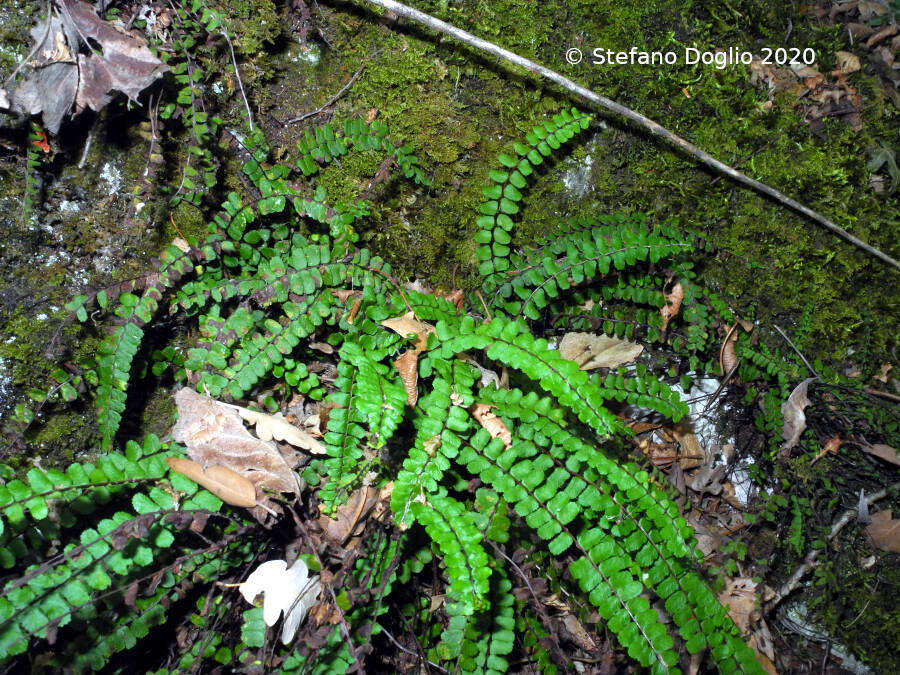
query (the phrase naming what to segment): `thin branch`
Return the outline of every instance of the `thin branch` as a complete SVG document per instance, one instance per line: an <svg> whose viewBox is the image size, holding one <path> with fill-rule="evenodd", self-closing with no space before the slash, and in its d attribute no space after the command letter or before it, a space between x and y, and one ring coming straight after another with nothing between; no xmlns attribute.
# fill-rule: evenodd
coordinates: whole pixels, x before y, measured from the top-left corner
<svg viewBox="0 0 900 675"><path fill-rule="evenodd" d="M318 115L330 107L345 94L360 77L369 62L378 52L378 50L368 57L343 87L324 104L316 109L284 122L284 126L294 123L302 121L310 117Z"/></svg>
<svg viewBox="0 0 900 675"><path fill-rule="evenodd" d="M554 83L589 103L606 109L629 120L649 132L675 145L716 172L723 174L791 208L823 226L858 247L900 271L900 263L883 252L859 239L827 218L771 187L749 177L719 160L645 116L604 96L598 94L584 87L554 71L420 11L392 0L353 0L358 3L366 2L378 6L451 37L472 47L524 68Z"/></svg>
<svg viewBox="0 0 900 675"><path fill-rule="evenodd" d="M818 557L825 548L815 549L808 553L803 562L765 605L765 613L772 611L782 600L793 592L800 584L803 579L817 564ZM852 520L857 517L858 508L849 508L833 523L827 538L829 542L834 539L841 530ZM890 486L869 495L865 498L865 503L869 505L883 498L890 492L900 489L900 482L896 482Z"/></svg>
<svg viewBox="0 0 900 675"><path fill-rule="evenodd" d="M416 653L400 644L392 634L379 623L376 623L382 631L398 649L407 654L415 657L418 659L422 658ZM449 671L437 664L425 659L424 662L442 673L448 673Z"/></svg>
<svg viewBox="0 0 900 675"><path fill-rule="evenodd" d="M817 372L813 368L805 357L783 331L776 324L774 327L781 336L786 340L789 345L802 360L812 374L815 378L821 379Z"/></svg>

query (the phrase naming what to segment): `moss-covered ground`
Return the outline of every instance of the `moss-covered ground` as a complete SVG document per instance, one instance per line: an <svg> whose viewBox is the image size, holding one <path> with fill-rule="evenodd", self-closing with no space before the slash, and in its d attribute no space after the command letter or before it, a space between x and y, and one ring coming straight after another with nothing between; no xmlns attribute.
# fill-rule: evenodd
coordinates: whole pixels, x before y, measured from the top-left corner
<svg viewBox="0 0 900 675"><path fill-rule="evenodd" d="M798 5L757 0L724 2L668 0L634 3L610 0L461 0L455 3L419 0L414 6L547 66L650 117L725 162L797 199L895 258L900 257L900 194L875 193L866 164L870 151L881 146L896 148L899 114L878 80L864 69L849 78L862 97L861 129L830 117L815 131L803 118L797 97L753 86L748 66L663 66L566 64L565 49L667 50L795 46L815 49L820 72L832 70L839 50L853 50L843 30L812 18ZM282 2L237 0L220 4L230 19L242 75L256 120L280 155L291 157L298 134L322 122L376 116L421 158L435 184L426 190L397 179L379 186L372 196L371 226L361 237L405 275L464 285L474 279L474 220L482 183L498 152L548 114L578 102L521 72L414 26L346 2L319 2L307 27ZM720 252L700 261L705 282L721 293L741 315L792 333L802 325L804 355L870 376L885 363L896 362L899 274L783 206L716 176L673 148L601 112L584 145L553 166L528 196L517 235L521 242L551 230L568 215L641 211L704 233ZM50 370L43 352L65 314L64 302L86 288L131 278L173 235L202 233L205 221L198 210L183 204L170 214L162 196L140 218L123 220L146 165L147 143L137 130L145 112L112 107L94 124L91 117L65 128L54 144L55 158L42 166L42 206L30 221L21 219L24 133L4 130L0 174L0 219L4 242L0 262L0 357L8 392L20 393L44 383ZM833 571L853 588L837 602L838 619L825 611L825 624L858 653L889 669L894 659L865 636L896 634L896 616L878 603L857 609L873 579L858 571ZM92 443L88 411L57 414L29 439L68 458ZM374 154L353 156L328 168L319 179L332 199L352 197L365 189L381 161ZM28 49L22 37L37 5L22 2L2 25L0 65L6 72ZM234 75L223 66L206 94L232 130L243 128L242 109ZM218 149L221 185L240 190L239 156L224 134ZM96 336L65 328L62 343L70 360L96 347ZM177 138L166 146L164 177L176 174L185 150ZM282 123L327 103L362 68L357 80L331 107L299 123ZM142 419L152 425L164 400L151 394ZM88 135L93 139L82 168L77 167ZM0 402L0 412L8 413L14 400L10 393ZM222 51L204 56L211 65L224 59ZM848 630L839 617L858 616ZM896 589L896 576L881 583Z"/></svg>

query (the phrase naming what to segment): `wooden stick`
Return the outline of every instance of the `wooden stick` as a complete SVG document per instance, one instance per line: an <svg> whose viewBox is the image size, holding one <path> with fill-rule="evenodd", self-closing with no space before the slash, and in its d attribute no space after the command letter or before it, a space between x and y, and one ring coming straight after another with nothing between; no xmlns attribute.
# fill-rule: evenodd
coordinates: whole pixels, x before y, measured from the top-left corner
<svg viewBox="0 0 900 675"><path fill-rule="evenodd" d="M653 134L675 145L716 172L727 176L789 207L825 227L844 239L900 271L900 263L883 252L864 242L830 220L777 190L746 175L714 158L709 154L645 116L584 87L554 71L420 11L392 0L353 0L360 4L364 2L381 7L398 15L449 36L467 45L524 68L554 83L585 101L608 110L627 119Z"/></svg>

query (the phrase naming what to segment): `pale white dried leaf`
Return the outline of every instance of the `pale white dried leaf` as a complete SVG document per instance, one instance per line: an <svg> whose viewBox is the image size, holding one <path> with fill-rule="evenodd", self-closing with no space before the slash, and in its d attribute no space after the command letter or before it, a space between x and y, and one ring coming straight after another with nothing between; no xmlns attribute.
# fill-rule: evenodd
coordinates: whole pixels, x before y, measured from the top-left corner
<svg viewBox="0 0 900 675"><path fill-rule="evenodd" d="M255 425L256 434L262 441L278 440L308 451L313 454L326 454L325 446L308 433L287 421L280 413L268 414L252 410L238 406L234 406L240 416L249 423Z"/></svg>
<svg viewBox="0 0 900 675"><path fill-rule="evenodd" d="M884 444L873 444L870 446L862 446L862 449L866 452L893 464L900 466L900 454L894 447Z"/></svg>
<svg viewBox="0 0 900 675"><path fill-rule="evenodd" d="M321 584L317 575L310 577L307 565L299 559L288 569L286 561L277 559L265 562L258 566L239 587L239 591L251 605L260 593L264 594L263 603L263 617L267 626L273 626L284 612L285 617L281 637L282 643L286 645L292 641L300 624L311 607L317 603L321 590Z"/></svg>
<svg viewBox="0 0 900 675"><path fill-rule="evenodd" d="M892 510L883 510L871 515L871 524L864 530L873 546L879 549L896 553L900 553L900 520L892 519Z"/></svg>
<svg viewBox="0 0 900 675"><path fill-rule="evenodd" d="M574 361L583 370L590 370L598 368L614 368L634 361L643 351L642 345L622 339L589 333L572 332L565 334L560 342L558 349L562 357Z"/></svg>

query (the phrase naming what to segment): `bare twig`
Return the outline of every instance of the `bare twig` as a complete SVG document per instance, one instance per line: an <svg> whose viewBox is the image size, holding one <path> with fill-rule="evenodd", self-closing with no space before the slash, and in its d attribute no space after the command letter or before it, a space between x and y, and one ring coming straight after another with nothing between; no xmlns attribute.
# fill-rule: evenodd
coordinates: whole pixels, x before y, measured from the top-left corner
<svg viewBox="0 0 900 675"><path fill-rule="evenodd" d="M790 346L801 359L814 377L821 379L820 377L804 356L785 333L776 325L774 326L777 331L787 342Z"/></svg>
<svg viewBox="0 0 900 675"><path fill-rule="evenodd" d="M310 117L316 116L330 107L345 94L360 77L369 62L379 52L376 51L368 57L343 87L324 104L315 110L308 112L284 122L284 126L294 123L302 121Z"/></svg>
<svg viewBox="0 0 900 675"><path fill-rule="evenodd" d="M604 108L632 122L653 134L675 145L713 170L751 188L804 215L858 247L900 271L900 263L883 252L859 239L827 218L775 189L744 174L716 159L709 154L645 116L608 98L594 92L550 69L420 11L392 0L354 0L358 3L365 2L378 6L451 37L476 49L522 67L550 81L592 105Z"/></svg>
<svg viewBox="0 0 900 675"><path fill-rule="evenodd" d="M867 388L866 392L871 395L884 398L896 402L900 402L900 396L899 396L873 388Z"/></svg>
<svg viewBox="0 0 900 675"><path fill-rule="evenodd" d="M418 654L400 644L388 630L384 628L384 626L376 622L376 623L382 631L398 649L409 655L416 657L418 659L423 658ZM438 665L424 658L425 663L443 673L448 673L449 671Z"/></svg>
<svg viewBox="0 0 900 675"><path fill-rule="evenodd" d="M770 612L786 597L792 593L800 584L802 580L816 565L820 554L826 548L810 550L803 562L765 605L765 613ZM829 542L834 539L841 530L850 522L857 517L858 508L849 508L833 523L827 538ZM883 498L890 492L900 489L900 480L888 487L868 495L865 499L865 503L869 505Z"/></svg>

